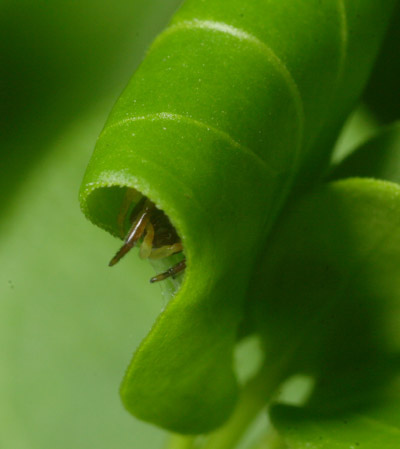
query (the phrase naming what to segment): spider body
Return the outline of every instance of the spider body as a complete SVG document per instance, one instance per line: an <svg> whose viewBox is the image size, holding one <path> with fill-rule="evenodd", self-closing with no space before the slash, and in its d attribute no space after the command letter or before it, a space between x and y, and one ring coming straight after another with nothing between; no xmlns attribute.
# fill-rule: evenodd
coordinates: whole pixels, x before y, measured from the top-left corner
<svg viewBox="0 0 400 449"><path fill-rule="evenodd" d="M155 206L149 199L143 197L136 205L133 209L130 215L130 221L131 225L129 230L125 237L123 245L111 260L108 266L113 266L123 257L141 240L140 251L140 258L161 259L183 251L183 247L179 237L175 229L170 222L166 214ZM150 279L151 284L175 276L183 271L186 267L186 260L184 259L164 272Z"/></svg>

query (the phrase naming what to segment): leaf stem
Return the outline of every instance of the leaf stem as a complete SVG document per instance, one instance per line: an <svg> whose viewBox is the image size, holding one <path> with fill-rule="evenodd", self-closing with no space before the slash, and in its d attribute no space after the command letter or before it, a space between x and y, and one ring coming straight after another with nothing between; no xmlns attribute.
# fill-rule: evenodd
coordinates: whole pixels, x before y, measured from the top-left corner
<svg viewBox="0 0 400 449"><path fill-rule="evenodd" d="M283 379L282 374L282 370L275 370L264 365L257 374L244 387L240 396L236 407L232 415L225 425L210 435L209 438L201 449L233 449L241 439L249 426L260 412L272 398L277 388L281 383Z"/></svg>
<svg viewBox="0 0 400 449"><path fill-rule="evenodd" d="M194 444L196 437L189 436L185 436L178 434L172 434L169 440L165 449L192 449L194 448Z"/></svg>
<svg viewBox="0 0 400 449"><path fill-rule="evenodd" d="M251 449L288 449L286 444L278 433L271 426L268 430L266 435L252 446L251 445Z"/></svg>

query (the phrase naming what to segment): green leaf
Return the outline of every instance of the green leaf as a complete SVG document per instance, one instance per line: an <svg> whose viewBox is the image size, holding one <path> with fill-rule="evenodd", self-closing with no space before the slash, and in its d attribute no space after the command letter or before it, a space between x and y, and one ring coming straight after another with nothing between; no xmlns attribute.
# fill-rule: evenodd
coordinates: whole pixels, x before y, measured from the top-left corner
<svg viewBox="0 0 400 449"><path fill-rule="evenodd" d="M266 256L261 260L254 277L255 319L267 345L271 359L276 363L289 360L292 372L304 370L333 377L346 367L370 365L381 359L386 354L396 353L400 348L400 337L396 313L399 309L398 292L400 245L398 234L400 215L400 189L397 184L374 180L352 179L328 184L299 201L286 212L272 236Z"/></svg>
<svg viewBox="0 0 400 449"><path fill-rule="evenodd" d="M138 344L163 305L163 301L152 301L152 292L147 280L152 268L135 259L117 271L108 270L106 251L113 251L115 243L111 237L84 220L77 206L77 187L90 154L92 143L101 129L108 104L87 115L80 115L76 123L67 127L45 153L40 165L25 177L23 187L0 223L0 322L0 449L66 449L159 448L166 436L159 430L132 419L121 406L118 394L118 384L132 348Z"/></svg>
<svg viewBox="0 0 400 449"><path fill-rule="evenodd" d="M93 222L122 238L118 225L127 187L134 188L165 211L181 237L188 266L182 285L136 353L121 388L123 403L136 416L181 433L201 433L220 425L229 415L235 402L237 386L232 369L232 352L252 269L273 222L296 179L302 185L311 183L328 159L330 147L338 129L361 91L380 43L394 1L273 1L259 0L251 3L220 1L188 1L153 45L147 57L117 103L99 140L81 188L81 204L85 213Z"/></svg>
<svg viewBox="0 0 400 449"><path fill-rule="evenodd" d="M400 287L400 188L397 184L369 179L350 179L332 183L318 189L292 206L282 218L271 237L269 250L255 273L255 279L264 276L262 280L254 283L256 303L253 315L266 346L270 364L284 366L289 374L305 372L315 376L316 387L306 409L278 406L272 409L273 421L287 440L289 447L343 448L356 447L357 441L362 447L375 448L397 447L400 434L400 410L398 406L398 385L390 386L399 373L400 336L399 329L400 303L399 299Z"/></svg>
<svg viewBox="0 0 400 449"><path fill-rule="evenodd" d="M358 148L349 156L341 162L338 166L334 167L330 176L331 179L337 179L349 177L365 177L381 179L393 182L400 183L400 121L381 129L379 133Z"/></svg>
<svg viewBox="0 0 400 449"><path fill-rule="evenodd" d="M272 409L272 419L290 449L305 449L311 447L317 449L397 449L400 441L400 418L399 389L396 390L372 404L356 409L344 411L339 414L328 414L322 409L311 409L286 406L277 406Z"/></svg>
<svg viewBox="0 0 400 449"><path fill-rule="evenodd" d="M399 118L400 110L400 93L398 87L398 81L400 77L400 61L398 57L400 50L400 4L398 3L391 20L391 24L389 28L366 89L363 95L363 99L374 112L382 123L388 123Z"/></svg>
<svg viewBox="0 0 400 449"><path fill-rule="evenodd" d="M179 0L121 0L113 4L105 0L89 0L71 3L67 0L58 0L54 2L22 0L18 2L3 1L0 28L0 43L4 73L1 102L2 114L2 130L0 134L0 147L9 149L1 152L2 173L0 179L0 191L8 191L1 199L0 218L13 203L14 196L32 168L46 156L45 151L50 149L52 143L65 126L95 104L100 109L106 102L111 109L115 98L124 86L133 68L137 66L148 43L163 26Z"/></svg>

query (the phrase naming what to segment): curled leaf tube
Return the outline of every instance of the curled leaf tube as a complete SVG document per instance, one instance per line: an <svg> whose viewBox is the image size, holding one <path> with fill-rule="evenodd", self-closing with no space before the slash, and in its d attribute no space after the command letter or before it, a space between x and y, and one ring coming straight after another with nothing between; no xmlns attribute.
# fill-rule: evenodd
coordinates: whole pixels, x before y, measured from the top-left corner
<svg viewBox="0 0 400 449"><path fill-rule="evenodd" d="M123 219L127 194L132 196L129 208L133 208L144 196L168 217L183 247L186 267L184 274L176 279L179 289L136 352L121 387L121 396L127 409L136 416L176 432L193 434L206 432L222 424L233 410L238 389L232 366L232 355L252 271L272 225L293 185L314 179L328 158L333 137L362 89L385 29L394 0L330 1L256 0L245 4L237 0L189 1L180 9L167 29L156 39L147 56L115 106L99 139L81 188L81 207L89 219L114 235L123 238L127 229ZM372 24L375 33L368 32Z"/></svg>

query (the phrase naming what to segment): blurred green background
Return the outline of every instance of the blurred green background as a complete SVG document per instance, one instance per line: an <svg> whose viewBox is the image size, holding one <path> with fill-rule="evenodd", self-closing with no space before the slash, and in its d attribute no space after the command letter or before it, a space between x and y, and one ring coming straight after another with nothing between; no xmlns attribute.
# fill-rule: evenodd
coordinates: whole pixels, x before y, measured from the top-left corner
<svg viewBox="0 0 400 449"><path fill-rule="evenodd" d="M119 400L118 387L133 351L164 306L157 286L150 286L151 267L132 257L113 269L106 267L120 242L88 223L79 210L78 189L93 147L110 109L156 34L163 28L181 1L174 0L63 1L2 1L0 42L2 58L0 160L0 449L161 448L165 434L157 428L137 421L125 412Z"/></svg>

